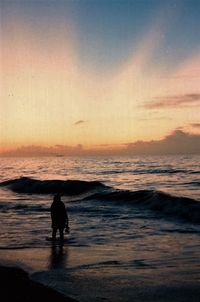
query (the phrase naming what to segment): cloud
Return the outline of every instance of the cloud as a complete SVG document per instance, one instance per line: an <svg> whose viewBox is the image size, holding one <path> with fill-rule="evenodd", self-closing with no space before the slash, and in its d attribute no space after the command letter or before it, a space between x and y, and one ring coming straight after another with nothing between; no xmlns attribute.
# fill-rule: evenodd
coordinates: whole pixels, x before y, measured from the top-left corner
<svg viewBox="0 0 200 302"><path fill-rule="evenodd" d="M81 155L83 152L83 145L79 144L75 146L65 145L57 145L48 147L44 146L36 145L38 146L33 145L27 146L23 146L19 148L2 153L2 155L11 156L16 156L20 157L29 156L58 156L73 155L78 156L76 155Z"/></svg>
<svg viewBox="0 0 200 302"><path fill-rule="evenodd" d="M200 123L191 123L190 125L195 128L200 128Z"/></svg>
<svg viewBox="0 0 200 302"><path fill-rule="evenodd" d="M154 98L152 102L145 104L145 108L150 109L157 109L167 107L183 107L192 106L200 104L200 93L191 93L193 94L176 95L172 96L156 97Z"/></svg>
<svg viewBox="0 0 200 302"><path fill-rule="evenodd" d="M79 125L87 122L83 120L79 120L75 122L74 125Z"/></svg>
<svg viewBox="0 0 200 302"><path fill-rule="evenodd" d="M176 154L200 154L200 135L186 133L181 130L175 130L175 131L171 133L171 134L160 140L146 141L138 141L134 143L131 143L127 145L126 152L127 154L136 155L143 155Z"/></svg>
<svg viewBox="0 0 200 302"><path fill-rule="evenodd" d="M168 120L172 120L172 118L168 117L161 116L159 117L153 117L139 118L138 121L143 121L141 122L146 121L153 121Z"/></svg>
<svg viewBox="0 0 200 302"><path fill-rule="evenodd" d="M169 135L160 140L144 141L137 141L132 143L124 144L120 144L116 145L108 144L97 145L86 148L80 144L74 146L68 145L57 145L49 147L41 146L24 146L14 150L7 152L1 153L2 156L17 156L21 157L28 156L94 156L101 155L105 156L122 155L157 155L180 154L200 154L200 135L187 133L180 128L175 130ZM194 124L198 127L200 127L200 123Z"/></svg>

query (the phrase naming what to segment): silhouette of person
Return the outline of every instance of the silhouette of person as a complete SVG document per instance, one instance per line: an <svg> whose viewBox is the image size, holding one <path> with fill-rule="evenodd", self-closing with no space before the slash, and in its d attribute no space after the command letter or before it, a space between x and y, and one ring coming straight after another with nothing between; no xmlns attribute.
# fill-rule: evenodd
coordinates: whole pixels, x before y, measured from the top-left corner
<svg viewBox="0 0 200 302"><path fill-rule="evenodd" d="M68 224L69 222L68 217L64 203L61 201L61 197L60 194L56 194L53 199L53 201L51 205L51 211L52 229L52 240L55 240L56 238L56 234L58 229L59 231L60 237L60 241L64 239L64 235L63 233L65 228L68 229Z"/></svg>

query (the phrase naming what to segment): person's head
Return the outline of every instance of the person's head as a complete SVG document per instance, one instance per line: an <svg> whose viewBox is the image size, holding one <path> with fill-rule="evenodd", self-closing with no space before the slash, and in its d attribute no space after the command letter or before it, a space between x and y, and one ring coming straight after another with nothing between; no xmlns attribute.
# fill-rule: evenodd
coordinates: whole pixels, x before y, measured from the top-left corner
<svg viewBox="0 0 200 302"><path fill-rule="evenodd" d="M61 200L61 195L59 194L55 194L53 200L55 202L60 202Z"/></svg>

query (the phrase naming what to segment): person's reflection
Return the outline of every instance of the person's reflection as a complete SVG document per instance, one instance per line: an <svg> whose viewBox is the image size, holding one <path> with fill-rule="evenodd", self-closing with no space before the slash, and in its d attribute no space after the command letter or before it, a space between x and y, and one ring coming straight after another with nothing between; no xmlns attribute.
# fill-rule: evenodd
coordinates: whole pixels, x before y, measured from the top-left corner
<svg viewBox="0 0 200 302"><path fill-rule="evenodd" d="M51 252L49 262L49 269L55 269L62 268L66 268L67 262L67 256L68 252L67 247L63 247L63 245L52 245L51 248Z"/></svg>

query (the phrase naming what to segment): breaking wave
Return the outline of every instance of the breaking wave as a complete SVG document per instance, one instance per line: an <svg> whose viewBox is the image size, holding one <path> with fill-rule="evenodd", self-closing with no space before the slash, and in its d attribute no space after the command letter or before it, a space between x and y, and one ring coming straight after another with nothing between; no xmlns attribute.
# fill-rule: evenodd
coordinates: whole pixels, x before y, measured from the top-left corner
<svg viewBox="0 0 200 302"><path fill-rule="evenodd" d="M127 203L135 205L142 206L147 209L149 209L157 212L168 218L173 217L179 218L187 222L200 224L200 203L196 200L184 197L173 196L164 192L152 190L127 191L118 190L111 192L102 192L91 195L84 199L88 199L113 201L119 203Z"/></svg>
<svg viewBox="0 0 200 302"><path fill-rule="evenodd" d="M59 193L65 195L75 195L85 193L99 188L103 188L107 187L100 182L96 181L67 180L39 180L27 177L21 177L21 178L5 181L0 183L0 186L4 186L7 187L15 192L20 193L43 194L52 194Z"/></svg>

